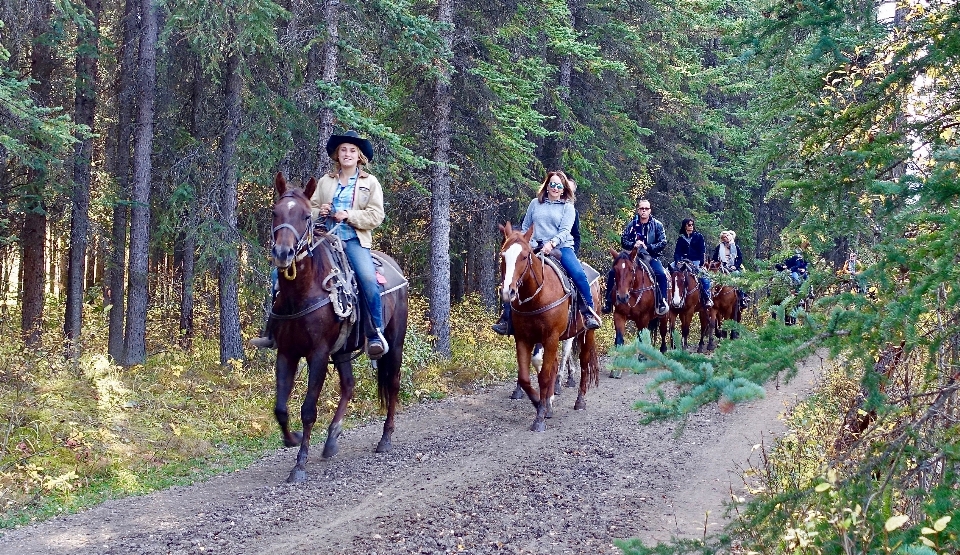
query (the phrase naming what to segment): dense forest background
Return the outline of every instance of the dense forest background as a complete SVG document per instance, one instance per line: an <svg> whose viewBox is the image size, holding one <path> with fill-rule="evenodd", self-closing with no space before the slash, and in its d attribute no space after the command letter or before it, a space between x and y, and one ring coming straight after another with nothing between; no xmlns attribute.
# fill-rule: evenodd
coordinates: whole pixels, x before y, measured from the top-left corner
<svg viewBox="0 0 960 555"><path fill-rule="evenodd" d="M954 1L880 3L858 0L624 1L545 0L484 3L332 0L322 3L260 0L204 2L0 0L0 281L6 294L3 318L20 320L18 345L36 346L53 321L62 326L62 343L52 355L75 359L95 347L85 339L85 319L108 308L107 352L113 361L131 369L156 352L190 348L198 338L217 341L221 365L243 365L243 339L259 332L266 304L272 175L281 170L296 183L329 168L322 146L331 132L356 129L375 144L373 171L385 185L387 221L376 232L376 246L398 258L425 306L432 351L450 356L451 306L473 294L495 308L497 223L518 219L546 169L563 169L576 180L584 241L582 258L602 268L638 195L650 198L673 243L680 218L694 216L712 248L721 229L735 229L749 269L763 270L794 247L805 247L817 270L804 290L818 300L804 311L788 296L778 310L792 312L803 325L744 329L744 341L724 344L710 362L677 353L668 365L685 396L651 409L653 416L676 416L705 401L737 401L750 393L727 386L738 379L757 384L787 371L813 348L828 347L841 364L849 395L831 410L837 442L817 452L819 463L775 472L739 534L763 553L820 546L824 552L945 552L956 542L956 468L960 282L960 151L957 146L960 105L960 9ZM853 291L837 273L851 249L859 253L862 292ZM768 275L750 277L759 289Z"/></svg>

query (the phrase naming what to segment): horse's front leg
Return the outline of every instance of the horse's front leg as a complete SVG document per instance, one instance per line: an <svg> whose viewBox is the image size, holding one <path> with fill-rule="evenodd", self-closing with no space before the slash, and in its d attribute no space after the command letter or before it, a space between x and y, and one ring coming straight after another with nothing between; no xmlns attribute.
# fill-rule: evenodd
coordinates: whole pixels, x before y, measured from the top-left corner
<svg viewBox="0 0 960 555"><path fill-rule="evenodd" d="M690 330L690 326L692 321L692 315L688 316L681 316L681 327L682 349L687 352L688 349L688 339Z"/></svg>
<svg viewBox="0 0 960 555"><path fill-rule="evenodd" d="M624 345L624 336L627 319L625 315L615 310L614 314L615 340L615 346L618 347ZM608 377L618 379L622 377L622 371L616 371L612 366ZM581 363L581 373L584 368Z"/></svg>
<svg viewBox="0 0 960 555"><path fill-rule="evenodd" d="M574 405L574 410L586 410L585 396L589 385L590 367L592 363L591 358L594 353L592 352L595 348L595 340L594 336L595 330L588 330L582 335L577 337L577 341L579 341L579 359L581 370L581 376L579 389L577 398Z"/></svg>
<svg viewBox="0 0 960 555"><path fill-rule="evenodd" d="M306 465L308 461L312 429L317 419L317 405L326 375L327 369L328 354L324 352L320 354L313 353L308 359L308 386L301 409L301 419L303 426L303 437L297 457L296 464L287 479L287 483L298 483L306 481Z"/></svg>
<svg viewBox="0 0 960 555"><path fill-rule="evenodd" d="M338 440L342 432L342 426L349 403L354 395L355 385L355 380L352 365L352 360L348 360L336 364L336 368L340 379L340 396L337 408L328 429L327 437L322 455L324 459L334 457L339 452Z"/></svg>
<svg viewBox="0 0 960 555"><path fill-rule="evenodd" d="M275 368L276 383L275 416L280 428L284 447L291 447L301 445L303 435L299 432L290 432L289 424L288 402L294 383L299 358L294 358L278 352Z"/></svg>
<svg viewBox="0 0 960 555"><path fill-rule="evenodd" d="M518 369L517 385L527 396L535 407L538 408L540 404L540 395L532 386L530 378L530 371L532 351L533 345L517 339L516 346Z"/></svg>
<svg viewBox="0 0 960 555"><path fill-rule="evenodd" d="M541 432L546 430L545 418L553 418L552 405L555 381L558 370L558 347L559 337L553 336L544 341L544 355L543 366L538 376L538 381L540 392L540 401L537 407L537 414L530 431Z"/></svg>

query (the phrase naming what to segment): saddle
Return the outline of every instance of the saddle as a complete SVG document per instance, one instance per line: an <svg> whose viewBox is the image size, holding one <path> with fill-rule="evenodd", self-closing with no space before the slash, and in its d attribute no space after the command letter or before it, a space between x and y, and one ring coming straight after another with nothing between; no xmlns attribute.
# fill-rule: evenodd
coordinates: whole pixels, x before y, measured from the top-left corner
<svg viewBox="0 0 960 555"><path fill-rule="evenodd" d="M557 257L552 254L548 256L541 255L543 261L557 273L566 294L570 294L571 300L568 316L568 324L562 338L567 338L572 336L573 332L576 328L576 319L582 309L586 308L584 299L572 282L571 278L562 265ZM600 273L585 262L580 261L581 267L586 275L588 286L592 288L595 283L600 279Z"/></svg>
<svg viewBox="0 0 960 555"><path fill-rule="evenodd" d="M334 363L353 358L353 352L361 349L365 340L374 329L373 321L365 302L360 301L360 289L354 272L344 251L340 238L326 233L323 237L332 247L323 251L330 254L329 260L332 269L323 282L324 289L330 291L330 300L334 305L334 311L343 324L340 335L332 349ZM370 250L376 274L376 278L381 298L410 284L397 265L382 252ZM353 325L359 320L361 326Z"/></svg>

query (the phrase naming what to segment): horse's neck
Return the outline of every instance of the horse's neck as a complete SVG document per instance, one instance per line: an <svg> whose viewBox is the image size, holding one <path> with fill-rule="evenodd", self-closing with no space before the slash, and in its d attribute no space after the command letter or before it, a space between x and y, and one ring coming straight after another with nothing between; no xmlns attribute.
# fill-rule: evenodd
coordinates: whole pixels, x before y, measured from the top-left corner
<svg viewBox="0 0 960 555"><path fill-rule="evenodd" d="M296 275L294 279L288 279L281 270L278 280L278 288L285 303L295 304L303 299L320 296L323 292L321 282L325 272L325 265L322 258L321 247L315 249L312 256L307 256L295 263L296 267Z"/></svg>

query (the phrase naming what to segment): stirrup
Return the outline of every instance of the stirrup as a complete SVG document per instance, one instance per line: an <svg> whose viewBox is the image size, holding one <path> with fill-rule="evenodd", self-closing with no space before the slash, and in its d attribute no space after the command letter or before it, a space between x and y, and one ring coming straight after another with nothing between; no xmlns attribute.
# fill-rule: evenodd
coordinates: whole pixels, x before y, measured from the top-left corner
<svg viewBox="0 0 960 555"><path fill-rule="evenodd" d="M372 338L368 338L366 353L371 360L377 360L389 352L389 346L381 331L378 328L377 333L377 337Z"/></svg>
<svg viewBox="0 0 960 555"><path fill-rule="evenodd" d="M271 337L267 336L268 337L259 337L251 338L248 342L250 345L259 349L276 349L277 347L275 340Z"/></svg>
<svg viewBox="0 0 960 555"><path fill-rule="evenodd" d="M669 305L665 299L661 299L661 302L656 311L657 316L662 316L668 313L670 309Z"/></svg>
<svg viewBox="0 0 960 555"><path fill-rule="evenodd" d="M598 329L602 326L599 318L591 307L587 307L587 311L581 312L584 319L584 324L587 330L592 330Z"/></svg>

